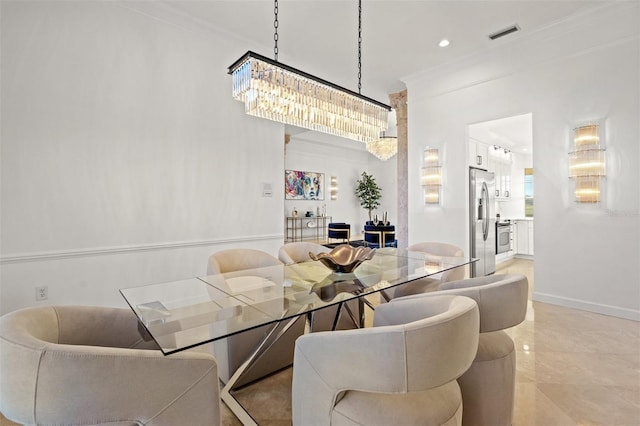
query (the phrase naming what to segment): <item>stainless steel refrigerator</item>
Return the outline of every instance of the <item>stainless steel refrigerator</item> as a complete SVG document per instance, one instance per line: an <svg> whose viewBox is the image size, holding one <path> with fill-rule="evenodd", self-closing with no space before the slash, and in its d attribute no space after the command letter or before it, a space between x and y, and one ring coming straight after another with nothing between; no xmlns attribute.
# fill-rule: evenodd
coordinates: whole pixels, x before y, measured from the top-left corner
<svg viewBox="0 0 640 426"><path fill-rule="evenodd" d="M470 257L480 259L471 264L471 277L478 277L493 274L495 271L495 258L496 254L495 235L495 177L493 172L489 172L480 169L470 168L470 188L469 192L470 200L469 204L470 208Z"/></svg>

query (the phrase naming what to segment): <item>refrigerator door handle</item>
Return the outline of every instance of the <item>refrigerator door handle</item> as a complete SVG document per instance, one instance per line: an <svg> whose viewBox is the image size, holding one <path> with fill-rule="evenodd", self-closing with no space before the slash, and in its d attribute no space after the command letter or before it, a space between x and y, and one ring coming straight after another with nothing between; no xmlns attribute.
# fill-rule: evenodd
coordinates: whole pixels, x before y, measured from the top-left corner
<svg viewBox="0 0 640 426"><path fill-rule="evenodd" d="M483 201L484 209L485 209L482 227L483 227L483 240L487 240L488 236L489 226L489 217L488 194L488 188L486 182L482 183L481 197Z"/></svg>

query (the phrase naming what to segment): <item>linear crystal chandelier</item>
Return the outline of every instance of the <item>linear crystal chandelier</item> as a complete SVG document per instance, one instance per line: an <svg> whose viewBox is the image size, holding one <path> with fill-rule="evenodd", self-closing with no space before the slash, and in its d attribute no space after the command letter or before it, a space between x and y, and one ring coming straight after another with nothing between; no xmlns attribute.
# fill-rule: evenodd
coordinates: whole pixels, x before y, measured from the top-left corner
<svg viewBox="0 0 640 426"><path fill-rule="evenodd" d="M230 66L228 72L232 75L233 85L233 98L244 102L247 114L324 133L340 136L362 142L369 142L380 138L387 126L389 106L277 61L278 49L278 1L276 0L274 9L275 19L274 23L275 61L250 50ZM361 68L361 0L359 4L358 76L360 90Z"/></svg>

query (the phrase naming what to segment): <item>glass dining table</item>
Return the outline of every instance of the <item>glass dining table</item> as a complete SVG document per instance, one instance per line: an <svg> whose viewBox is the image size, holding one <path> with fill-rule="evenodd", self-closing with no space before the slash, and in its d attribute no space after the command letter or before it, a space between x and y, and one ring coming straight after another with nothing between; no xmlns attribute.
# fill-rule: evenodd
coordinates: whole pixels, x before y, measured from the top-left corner
<svg viewBox="0 0 640 426"><path fill-rule="evenodd" d="M338 305L337 316L344 314L345 302L355 299L375 309L364 297L472 263L475 259L436 256L394 248L376 249L373 258L364 262L351 273L335 273L318 261L272 266L123 289L119 291L137 316L143 334L154 340L165 355L183 351L259 327L272 324L276 325L282 322L292 323L302 315L306 318L305 332L311 330L314 312L331 305ZM266 347L260 342L249 358L235 372L221 391L221 398L243 424L257 424L233 396L234 384ZM354 319L359 326L364 326L364 309L360 309L361 316ZM262 343L274 337L267 334Z"/></svg>

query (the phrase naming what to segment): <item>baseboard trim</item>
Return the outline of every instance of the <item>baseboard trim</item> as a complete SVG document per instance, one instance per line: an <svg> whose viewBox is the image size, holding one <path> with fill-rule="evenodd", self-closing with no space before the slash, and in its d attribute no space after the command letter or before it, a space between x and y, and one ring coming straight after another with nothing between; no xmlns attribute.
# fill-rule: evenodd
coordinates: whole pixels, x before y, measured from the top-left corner
<svg viewBox="0 0 640 426"><path fill-rule="evenodd" d="M30 262L35 262L84 257L121 254L163 250L188 248L238 243L243 243L255 241L284 240L284 234L233 237L221 239L194 241L175 242L112 247L54 251L4 256L0 257L0 265Z"/></svg>
<svg viewBox="0 0 640 426"><path fill-rule="evenodd" d="M541 302L573 308L606 315L640 322L640 311L615 306L596 303L571 298L536 292L534 291L532 295L533 301Z"/></svg>
<svg viewBox="0 0 640 426"><path fill-rule="evenodd" d="M534 255L524 254L517 254L513 256L516 258L521 259L534 260Z"/></svg>

